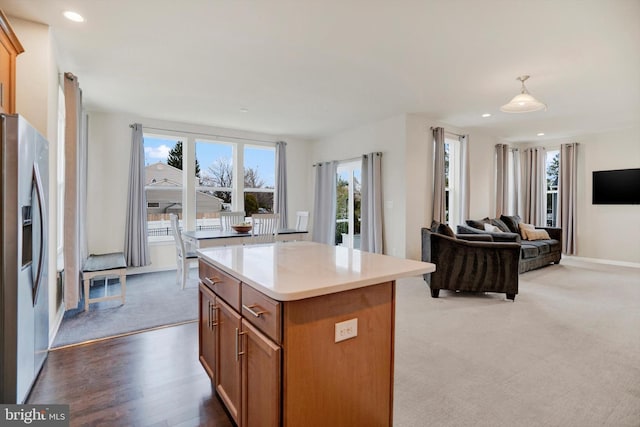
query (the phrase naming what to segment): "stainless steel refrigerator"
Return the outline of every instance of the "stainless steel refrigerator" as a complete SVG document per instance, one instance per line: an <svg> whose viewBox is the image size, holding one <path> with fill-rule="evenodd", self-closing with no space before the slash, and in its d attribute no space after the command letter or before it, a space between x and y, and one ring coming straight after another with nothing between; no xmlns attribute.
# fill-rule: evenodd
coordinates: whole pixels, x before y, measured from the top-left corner
<svg viewBox="0 0 640 427"><path fill-rule="evenodd" d="M0 287L0 403L24 403L48 354L48 235L48 142L22 116L0 114L0 164L2 168L0 182L0 260L1 266Z"/></svg>

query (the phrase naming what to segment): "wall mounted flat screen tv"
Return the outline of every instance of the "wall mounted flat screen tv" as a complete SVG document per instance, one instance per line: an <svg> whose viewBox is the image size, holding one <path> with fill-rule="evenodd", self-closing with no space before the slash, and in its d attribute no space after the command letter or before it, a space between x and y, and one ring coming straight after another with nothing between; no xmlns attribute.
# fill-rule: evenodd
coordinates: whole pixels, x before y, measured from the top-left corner
<svg viewBox="0 0 640 427"><path fill-rule="evenodd" d="M593 183L592 202L595 206L596 204L611 205L627 205L640 204L640 168L634 169L615 170L601 171L593 171Z"/></svg>

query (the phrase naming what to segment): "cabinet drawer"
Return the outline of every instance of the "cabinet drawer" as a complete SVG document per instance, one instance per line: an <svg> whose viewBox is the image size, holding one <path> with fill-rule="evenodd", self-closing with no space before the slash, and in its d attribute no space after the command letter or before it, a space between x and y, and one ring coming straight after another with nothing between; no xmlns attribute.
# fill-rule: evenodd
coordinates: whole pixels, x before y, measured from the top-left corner
<svg viewBox="0 0 640 427"><path fill-rule="evenodd" d="M240 281L218 269L212 266L201 259L199 261L199 276L201 281L234 309L239 312L240 310Z"/></svg>
<svg viewBox="0 0 640 427"><path fill-rule="evenodd" d="M242 316L253 325L272 339L277 343L281 345L281 333L282 329L281 322L281 308L282 304L257 291L247 284L242 283Z"/></svg>

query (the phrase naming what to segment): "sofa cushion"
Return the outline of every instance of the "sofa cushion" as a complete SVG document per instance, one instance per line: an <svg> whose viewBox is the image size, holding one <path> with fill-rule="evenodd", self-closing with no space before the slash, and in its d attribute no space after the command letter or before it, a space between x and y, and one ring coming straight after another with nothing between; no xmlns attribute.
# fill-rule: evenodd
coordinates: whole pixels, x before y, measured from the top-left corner
<svg viewBox="0 0 640 427"><path fill-rule="evenodd" d="M488 219L487 217L481 220L465 220L466 224L474 228L485 231L484 224L489 223L490 223L489 217Z"/></svg>
<svg viewBox="0 0 640 427"><path fill-rule="evenodd" d="M490 224L495 226L499 228L501 231L506 232L510 232L510 230L508 226L500 219L496 218L492 218L490 221Z"/></svg>
<svg viewBox="0 0 640 427"><path fill-rule="evenodd" d="M521 222L518 225L519 231L522 239L526 239L528 240L527 236L527 232L535 230L535 226L533 224L529 224ZM534 240L536 239L532 239L530 240Z"/></svg>
<svg viewBox="0 0 640 427"><path fill-rule="evenodd" d="M534 258L538 256L539 252L538 247L533 245L526 244L522 244L524 245L521 245L521 257L524 259Z"/></svg>
<svg viewBox="0 0 640 427"><path fill-rule="evenodd" d="M519 229L518 225L521 221L521 219L519 215L510 216L502 215L501 214L500 219L503 223L504 222L509 229L509 231L515 233L519 233Z"/></svg>
<svg viewBox="0 0 640 427"><path fill-rule="evenodd" d="M538 248L538 254L541 255L546 254L550 252L550 246L548 241L542 240L538 240L534 241L527 241L524 245L536 247Z"/></svg>
<svg viewBox="0 0 640 427"><path fill-rule="evenodd" d="M526 239L530 241L547 240L551 239L547 231L543 229L535 229L531 230L528 229L524 230L526 235Z"/></svg>
<svg viewBox="0 0 640 427"><path fill-rule="evenodd" d="M496 232L500 233L505 232L502 230L498 227L494 225L489 223L485 223L484 226L484 230L488 232Z"/></svg>
<svg viewBox="0 0 640 427"><path fill-rule="evenodd" d="M456 236L454 232L448 225L434 220L431 225L431 231L438 234L444 235L449 237L456 238Z"/></svg>

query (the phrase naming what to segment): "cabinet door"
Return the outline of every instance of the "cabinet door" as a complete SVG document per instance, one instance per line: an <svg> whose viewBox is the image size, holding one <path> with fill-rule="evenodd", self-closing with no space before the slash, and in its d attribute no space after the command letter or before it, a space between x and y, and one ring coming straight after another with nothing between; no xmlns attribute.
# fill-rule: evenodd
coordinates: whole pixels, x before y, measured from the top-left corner
<svg viewBox="0 0 640 427"><path fill-rule="evenodd" d="M215 382L215 366L217 346L217 316L216 297L208 288L201 283L199 287L199 359L209 377Z"/></svg>
<svg viewBox="0 0 640 427"><path fill-rule="evenodd" d="M280 425L281 379L281 350L279 346L262 334L246 320L242 319L242 401L242 413L240 427L276 427Z"/></svg>
<svg viewBox="0 0 640 427"><path fill-rule="evenodd" d="M218 347L215 380L216 390L219 396L223 401L234 421L238 424L238 419L240 412L241 395L240 382L240 339L241 319L240 315L221 299L217 298L216 303L218 308L217 312L218 326L217 324L218 342Z"/></svg>

